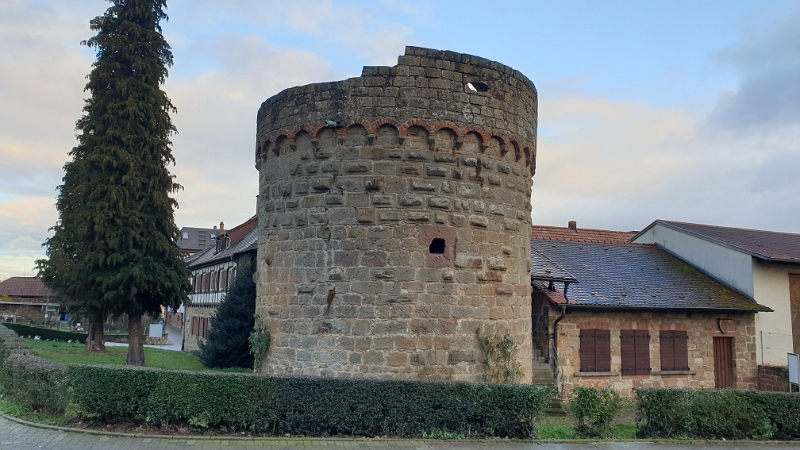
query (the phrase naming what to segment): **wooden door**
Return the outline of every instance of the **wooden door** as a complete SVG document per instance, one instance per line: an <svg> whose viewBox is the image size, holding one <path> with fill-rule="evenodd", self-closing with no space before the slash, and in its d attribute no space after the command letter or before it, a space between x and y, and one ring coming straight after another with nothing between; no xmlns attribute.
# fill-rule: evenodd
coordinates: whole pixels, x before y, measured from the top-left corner
<svg viewBox="0 0 800 450"><path fill-rule="evenodd" d="M792 330L793 346L793 353L800 353L800 275L789 274L790 290L790 309Z"/></svg>
<svg viewBox="0 0 800 450"><path fill-rule="evenodd" d="M733 361L733 337L717 337L713 337L714 357L715 389L735 388L735 383Z"/></svg>

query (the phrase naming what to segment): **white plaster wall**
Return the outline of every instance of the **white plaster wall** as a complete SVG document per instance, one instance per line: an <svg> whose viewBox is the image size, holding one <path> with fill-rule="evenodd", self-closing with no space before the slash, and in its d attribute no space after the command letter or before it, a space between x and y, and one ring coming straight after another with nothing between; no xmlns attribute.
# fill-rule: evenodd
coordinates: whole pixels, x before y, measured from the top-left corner
<svg viewBox="0 0 800 450"><path fill-rule="evenodd" d="M221 290L211 292L193 293L195 292L189 294L190 304L195 305L204 305L221 303L226 293L227 287L225 291ZM236 267L236 263L232 261L227 261L211 266L209 266L191 271L193 276L199 276L206 273L211 273L219 271L224 271Z"/></svg>
<svg viewBox="0 0 800 450"><path fill-rule="evenodd" d="M756 315L756 325L759 363L775 366L787 366L787 360L786 353L793 352L789 283L789 273L800 273L799 267L791 270L790 266L766 263L753 258L753 280L755 293L754 297L757 302L774 310L772 313L760 313Z"/></svg>
<svg viewBox="0 0 800 450"><path fill-rule="evenodd" d="M709 274L727 284L754 298L753 269L753 259L750 255L736 251L657 224L633 242L644 244L656 243Z"/></svg>

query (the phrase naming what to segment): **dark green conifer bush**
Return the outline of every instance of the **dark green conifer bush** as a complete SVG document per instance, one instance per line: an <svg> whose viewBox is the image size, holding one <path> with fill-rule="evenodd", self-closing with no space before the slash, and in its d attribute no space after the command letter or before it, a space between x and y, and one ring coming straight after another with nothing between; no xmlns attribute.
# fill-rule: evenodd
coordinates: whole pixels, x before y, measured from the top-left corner
<svg viewBox="0 0 800 450"><path fill-rule="evenodd" d="M250 351L249 338L254 326L256 287L252 277L256 266L248 261L239 264L235 281L218 308L216 316L211 319L211 328L206 335L205 341L200 343L200 360L206 367L225 368L234 367L253 368L253 356Z"/></svg>

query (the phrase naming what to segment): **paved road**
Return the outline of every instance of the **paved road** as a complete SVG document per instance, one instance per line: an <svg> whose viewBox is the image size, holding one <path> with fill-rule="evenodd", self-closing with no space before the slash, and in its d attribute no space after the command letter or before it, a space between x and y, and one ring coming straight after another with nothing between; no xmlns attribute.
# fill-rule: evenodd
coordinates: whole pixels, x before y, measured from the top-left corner
<svg viewBox="0 0 800 450"><path fill-rule="evenodd" d="M182 340L183 338L181 329L166 325L166 331L168 335L168 345L144 345L147 347L157 348L165 350L181 351L182 347ZM122 343L106 342L106 346L128 346L128 343Z"/></svg>
<svg viewBox="0 0 800 450"><path fill-rule="evenodd" d="M0 450L77 450L100 449L106 450L151 449L293 449L318 448L322 447L367 450L398 449L433 449L448 450L464 448L470 450L594 450L619 449L628 450L667 450L679 446L674 443L587 443L565 444L484 442L450 442L411 440L339 439L207 439L176 438L172 439L123 437L96 435L36 428L19 424L0 417ZM744 449L751 450L765 447L769 449L800 449L800 443L775 444L753 443L711 443L709 444L683 444L681 448L697 450L725 450Z"/></svg>

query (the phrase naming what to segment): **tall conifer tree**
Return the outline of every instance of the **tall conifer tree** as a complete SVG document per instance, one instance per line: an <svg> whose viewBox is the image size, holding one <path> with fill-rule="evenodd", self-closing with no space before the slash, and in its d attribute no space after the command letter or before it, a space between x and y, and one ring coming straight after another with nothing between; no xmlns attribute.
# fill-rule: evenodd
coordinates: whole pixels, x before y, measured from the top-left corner
<svg viewBox="0 0 800 450"><path fill-rule="evenodd" d="M189 274L177 246L178 230L174 222L175 200L168 196L180 188L168 171L167 165L174 162L169 138L175 129L168 114L176 110L161 87L172 63L171 50L161 33L160 20L166 20L166 0L109 0L113 6L89 23L98 34L84 43L98 52L86 88L92 94L85 104L83 117L77 121L78 144L70 153L73 159L64 166L65 174L57 202L60 220L54 227L55 234L46 242L48 259L39 262L40 273L47 284L69 298L76 308L93 319L89 330L98 334L102 344L102 320L108 314L128 314L129 348L127 365L144 365L142 314L157 314L162 306L177 308L189 292Z"/></svg>

